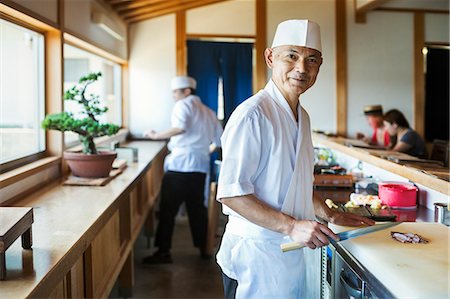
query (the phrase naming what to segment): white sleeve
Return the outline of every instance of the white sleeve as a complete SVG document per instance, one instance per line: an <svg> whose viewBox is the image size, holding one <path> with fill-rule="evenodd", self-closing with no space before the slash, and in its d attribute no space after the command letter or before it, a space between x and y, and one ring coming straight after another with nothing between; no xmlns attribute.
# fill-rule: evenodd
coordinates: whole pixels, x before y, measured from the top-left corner
<svg viewBox="0 0 450 299"><path fill-rule="evenodd" d="M222 145L223 155L218 184L217 199L228 197L240 196L254 193L254 181L257 176L260 167L262 154L261 133L261 127L257 117L254 115L251 117L247 116L238 120L237 122L232 124L228 123L222 136Z"/></svg>
<svg viewBox="0 0 450 299"><path fill-rule="evenodd" d="M171 124L173 128L179 128L185 130L189 127L189 118L190 120L189 113L190 113L189 108L183 101L179 101L175 103L172 113L171 120Z"/></svg>

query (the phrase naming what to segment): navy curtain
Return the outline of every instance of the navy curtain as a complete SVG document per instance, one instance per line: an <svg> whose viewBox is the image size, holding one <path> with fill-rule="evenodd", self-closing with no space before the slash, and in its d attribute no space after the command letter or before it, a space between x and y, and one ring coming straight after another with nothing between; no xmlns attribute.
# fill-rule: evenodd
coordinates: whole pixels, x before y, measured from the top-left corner
<svg viewBox="0 0 450 299"><path fill-rule="evenodd" d="M252 43L246 43L207 42L201 41L188 41L188 74L197 80L197 93L205 104L213 110L217 112L218 98L217 90L219 77L223 77L225 123L237 105L238 105L252 94Z"/></svg>
<svg viewBox="0 0 450 299"><path fill-rule="evenodd" d="M225 120L224 118L224 125L234 109L238 105L252 94L252 49L253 45L249 43L232 43L216 42L194 41L187 41L188 55L188 75L197 80L197 94L201 99L203 103L217 113L218 107L218 81L219 77L223 77L224 107ZM221 158L217 153L213 153L211 157L211 179L216 180L218 174L215 166L214 168L214 161Z"/></svg>
<svg viewBox="0 0 450 299"><path fill-rule="evenodd" d="M229 118L234 109L243 101L252 95L252 51L253 45L249 43L221 43L221 74L223 79L224 93L224 102L225 122Z"/></svg>
<svg viewBox="0 0 450 299"><path fill-rule="evenodd" d="M218 106L218 81L220 69L220 48L216 46L214 42L187 41L188 51L188 75L196 79L197 85L196 93L201 98L202 102L214 111L217 112Z"/></svg>

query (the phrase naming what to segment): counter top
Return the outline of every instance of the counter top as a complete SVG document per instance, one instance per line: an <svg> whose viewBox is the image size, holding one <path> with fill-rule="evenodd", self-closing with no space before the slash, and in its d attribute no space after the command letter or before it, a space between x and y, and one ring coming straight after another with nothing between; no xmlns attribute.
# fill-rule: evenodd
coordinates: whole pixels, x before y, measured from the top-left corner
<svg viewBox="0 0 450 299"><path fill-rule="evenodd" d="M51 184L20 201L14 205L33 207L34 217L32 250L22 250L20 240L16 241L6 252L7 281L0 281L0 293L2 298L11 298L40 297L44 294L37 290L37 286L44 284L55 285L59 282L61 276L69 271L74 262L79 258L101 228L117 207L119 198L129 191L150 166L152 160L165 146L165 142L136 141L126 145L139 148L138 162L128 162L128 166L124 171L105 186L95 187L63 186L60 181Z"/></svg>
<svg viewBox="0 0 450 299"><path fill-rule="evenodd" d="M350 147L345 145L345 140L347 139L336 137L328 137L324 135L315 133L313 136L314 143L322 145L326 147L349 155L355 158L386 170L390 172L401 176L417 184L419 184L446 195L450 197L450 183L447 181L436 176L428 172L421 166L414 167L409 164L401 164L382 158L378 150L373 150L364 148Z"/></svg>
<svg viewBox="0 0 450 299"><path fill-rule="evenodd" d="M434 211L431 210L419 205L416 209L390 209L391 213L397 216L395 221L416 222L434 222L435 218ZM329 198L336 203L347 203L350 199L350 194L355 191L351 190L333 189L315 189L313 192L314 197L324 201Z"/></svg>
<svg viewBox="0 0 450 299"><path fill-rule="evenodd" d="M449 275L450 271L449 256L449 243L450 229L443 224L435 223L416 223L408 222L383 230L375 232L337 243L343 250L339 251L346 253L366 270L397 298L448 298L450 293L449 286ZM416 244L402 243L395 240L390 235L390 231L409 232L416 233L429 240L427 244ZM337 232L348 230L353 228L338 226L330 224L330 228Z"/></svg>

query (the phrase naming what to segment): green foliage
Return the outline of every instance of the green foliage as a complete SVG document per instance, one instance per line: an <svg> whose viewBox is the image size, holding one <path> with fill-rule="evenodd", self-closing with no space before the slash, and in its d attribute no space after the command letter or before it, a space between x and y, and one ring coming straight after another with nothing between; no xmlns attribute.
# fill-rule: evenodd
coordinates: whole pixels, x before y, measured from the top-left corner
<svg viewBox="0 0 450 299"><path fill-rule="evenodd" d="M73 114L66 112L51 114L46 116L42 123L42 128L52 130L57 130L62 132L69 131L77 133L83 145L83 152L87 154L96 154L97 150L93 138L107 135L110 136L116 134L120 129L117 125L111 124L101 124L95 117L102 114L108 110L107 107L99 107L99 96L91 94L86 97L86 88L91 84L97 81L101 74L101 72L96 73L91 73L86 76L80 78L78 84L66 91L64 95L64 100L69 100L74 101L82 105L83 109L82 113L86 115L86 117L79 119L74 118Z"/></svg>

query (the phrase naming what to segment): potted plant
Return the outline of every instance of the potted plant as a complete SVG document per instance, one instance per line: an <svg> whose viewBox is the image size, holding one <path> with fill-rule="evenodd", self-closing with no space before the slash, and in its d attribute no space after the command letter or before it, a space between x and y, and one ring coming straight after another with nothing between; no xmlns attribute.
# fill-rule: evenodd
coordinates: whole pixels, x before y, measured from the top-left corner
<svg viewBox="0 0 450 299"><path fill-rule="evenodd" d="M117 125L99 122L97 117L107 111L108 107L101 107L99 101L99 96L91 94L86 95L88 86L97 81L101 74L101 72L89 74L80 78L77 84L65 92L64 99L77 102L83 108L81 112L85 117L82 118L76 117L70 112L64 112L47 115L41 124L44 129L57 130L62 132L71 131L77 134L82 144L82 152L75 152L65 151L64 156L74 176L84 177L107 177L112 167L112 163L117 155L115 152L107 151L98 151L94 142L94 138L107 135L110 136L116 134L120 128Z"/></svg>

